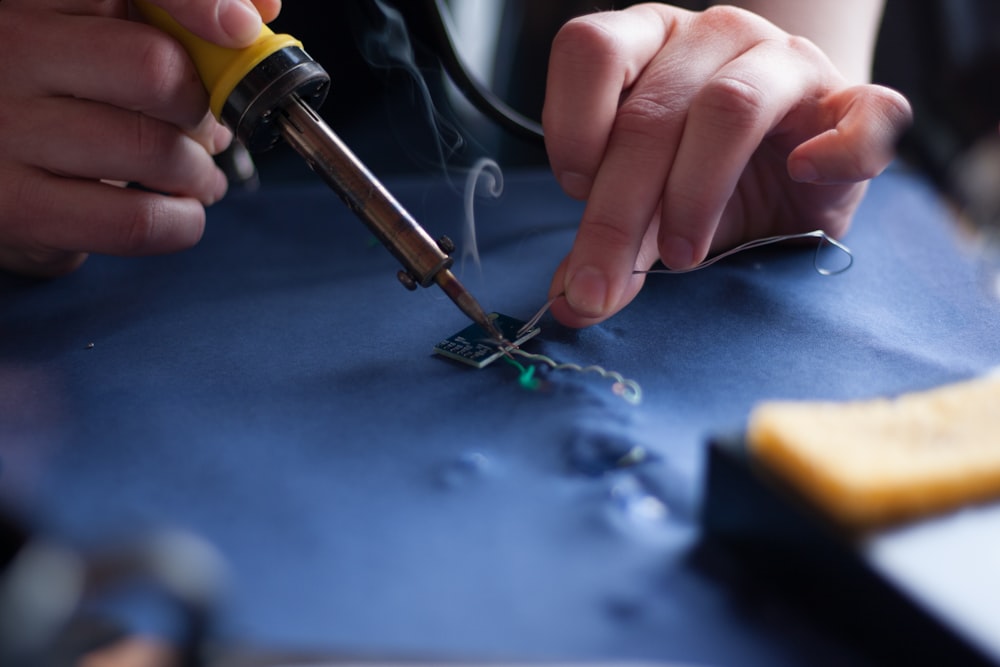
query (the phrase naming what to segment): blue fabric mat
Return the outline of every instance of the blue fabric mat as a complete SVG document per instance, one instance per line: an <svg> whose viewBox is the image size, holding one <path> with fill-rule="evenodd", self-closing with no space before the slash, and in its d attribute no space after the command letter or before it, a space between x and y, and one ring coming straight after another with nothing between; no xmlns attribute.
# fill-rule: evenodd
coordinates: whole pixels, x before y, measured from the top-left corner
<svg viewBox="0 0 1000 667"><path fill-rule="evenodd" d="M599 374L546 373L540 391L521 388L515 368L503 362L477 371L430 354L435 344L468 324L437 290L404 291L393 277L399 266L322 185L286 187L233 197L211 209L205 241L188 253L145 259L94 257L76 274L50 283L0 277L0 495L48 534L87 544L161 526L180 526L216 545L232 567L232 587L218 618L226 641L363 653L552 658L650 658L724 665L834 664L852 656L853 648L768 597L766 584L751 593L710 574L694 555L705 439L709 434L739 430L753 403L764 398L853 398L925 388L978 374L1000 363L1000 303L987 297L981 272L931 191L911 176L896 171L877 178L846 242L855 253L855 265L841 276L823 277L813 269L813 246L780 246L743 254L695 274L650 277L637 302L601 326L573 332L544 319L542 335L525 347L563 362L599 364L641 384L643 403L630 405ZM468 263L457 272L487 309L526 319L543 303L552 271L571 243L581 207L563 196L548 174L510 174L503 198L476 204L482 270ZM462 238L462 195L452 187L427 180L399 180L388 186L431 233ZM616 463L632 449L646 454L630 466Z"/></svg>

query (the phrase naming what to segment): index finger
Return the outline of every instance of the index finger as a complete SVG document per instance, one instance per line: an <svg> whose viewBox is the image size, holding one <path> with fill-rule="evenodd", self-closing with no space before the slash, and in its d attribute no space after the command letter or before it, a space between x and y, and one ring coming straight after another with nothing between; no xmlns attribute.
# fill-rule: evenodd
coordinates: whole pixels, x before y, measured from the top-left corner
<svg viewBox="0 0 1000 667"><path fill-rule="evenodd" d="M574 198L583 199L587 197L605 152L617 113L620 96L634 84L647 64L651 61L669 37L674 27L673 17L685 10L638 7L628 11L598 12L572 20L560 30L552 44L542 118L547 152L554 173L565 191Z"/></svg>

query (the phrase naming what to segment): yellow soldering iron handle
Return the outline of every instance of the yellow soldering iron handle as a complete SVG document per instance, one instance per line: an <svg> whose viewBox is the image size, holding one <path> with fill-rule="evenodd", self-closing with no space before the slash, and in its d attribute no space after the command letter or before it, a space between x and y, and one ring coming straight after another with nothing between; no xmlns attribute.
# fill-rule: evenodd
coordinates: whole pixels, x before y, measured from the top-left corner
<svg viewBox="0 0 1000 667"><path fill-rule="evenodd" d="M179 25L167 12L145 0L132 0L139 12L148 22L173 36L189 53L209 94L212 111L250 151L265 150L284 136L403 265L399 278L407 287L439 285L461 310L499 341L503 338L480 306L449 270L453 260L401 206L322 120L315 110L327 95L330 79L326 72L305 53L300 42L287 35L276 35L265 26L253 44L243 49L224 48L197 37Z"/></svg>
<svg viewBox="0 0 1000 667"><path fill-rule="evenodd" d="M225 124L252 150L260 150L273 144L277 137L269 129L271 112L285 104L291 95L298 94L315 108L325 99L330 78L323 69L304 52L301 42L287 34L276 34L265 25L255 42L242 49L232 49L217 45L195 35L183 27L164 10L146 0L133 0L135 7L147 22L174 37L190 55L210 96L210 108L215 117Z"/></svg>

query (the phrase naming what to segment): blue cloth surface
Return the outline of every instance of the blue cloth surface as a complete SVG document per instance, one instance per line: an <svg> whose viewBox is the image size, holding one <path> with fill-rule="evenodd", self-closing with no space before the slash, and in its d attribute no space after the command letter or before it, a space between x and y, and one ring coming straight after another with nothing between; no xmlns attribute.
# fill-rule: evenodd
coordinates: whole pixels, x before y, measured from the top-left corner
<svg viewBox="0 0 1000 667"><path fill-rule="evenodd" d="M813 270L813 246L784 245L746 253L689 275L651 276L634 304L602 325L575 332L543 319L543 332L525 348L563 362L600 365L642 385L642 404L628 404L600 374L539 370L541 389L522 388L515 368L502 361L478 371L432 355L433 345L468 324L438 290L404 291L393 277L399 266L323 186L289 186L231 198L211 209L205 239L196 249L172 256L137 259L92 257L78 273L49 283L0 277L0 496L45 532L85 544L165 525L191 530L216 545L231 567L231 586L218 618L224 640L367 654L553 658L649 658L723 665L835 664L854 650L759 591L746 593L707 573L695 556L705 438L739 430L755 401L771 398L855 398L925 388L973 376L1000 363L1000 303L988 294L985 275L930 189L904 172L876 178L846 241L856 255L851 270L826 278ZM475 206L481 269L466 261L455 270L486 308L527 320L544 301L552 271L572 242L582 206L564 197L548 174L509 174L504 196ZM431 233L463 238L462 192L443 183L417 179L389 182L390 189Z"/></svg>

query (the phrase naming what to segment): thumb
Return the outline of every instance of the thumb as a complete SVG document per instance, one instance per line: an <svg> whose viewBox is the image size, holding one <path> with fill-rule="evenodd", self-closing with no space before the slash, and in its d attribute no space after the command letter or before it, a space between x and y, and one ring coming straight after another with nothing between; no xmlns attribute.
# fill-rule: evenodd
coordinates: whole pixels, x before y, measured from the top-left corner
<svg viewBox="0 0 1000 667"><path fill-rule="evenodd" d="M251 0L148 0L149 4L158 6L165 11L181 25L195 35L218 45L231 48L241 48L249 45L259 36L263 23L261 16L254 4Z"/></svg>
<svg viewBox="0 0 1000 667"><path fill-rule="evenodd" d="M799 145L788 157L787 168L792 179L802 182L829 184L861 182L877 175L894 159L897 141L912 121L912 111L906 99L895 91L876 85L862 85L849 88L831 96L822 102L835 122L835 126Z"/></svg>

